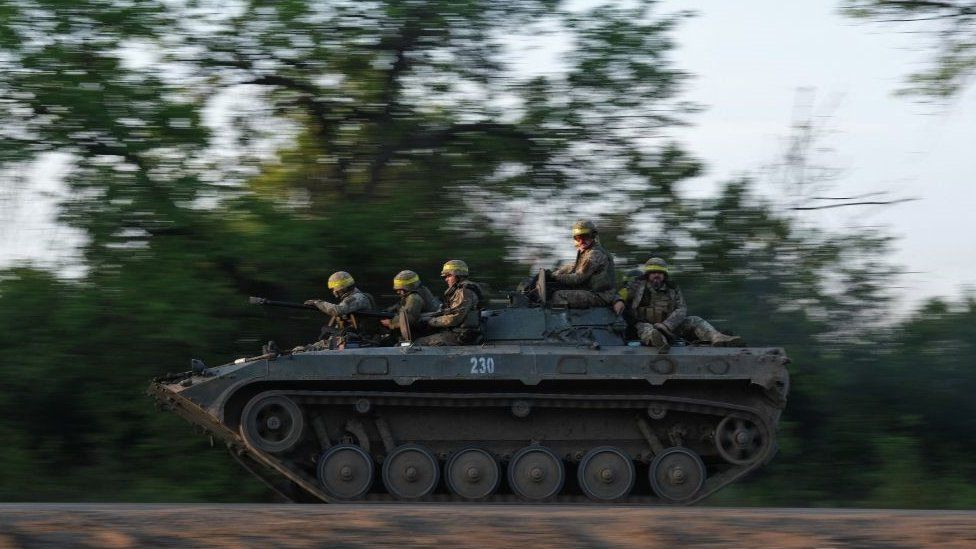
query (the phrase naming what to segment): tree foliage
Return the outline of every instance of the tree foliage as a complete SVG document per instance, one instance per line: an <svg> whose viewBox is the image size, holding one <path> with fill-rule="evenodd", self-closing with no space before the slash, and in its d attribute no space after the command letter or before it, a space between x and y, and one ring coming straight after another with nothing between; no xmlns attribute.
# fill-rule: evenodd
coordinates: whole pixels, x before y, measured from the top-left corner
<svg viewBox="0 0 976 549"><path fill-rule="evenodd" d="M500 299L532 262L547 263L572 253L567 228L575 215L597 216L602 237L624 270L655 254L670 260L694 312L758 345L784 345L793 359L794 388L785 419L781 455L757 481L729 491L730 501L791 504L866 503L909 497L900 475L924 461L942 468L946 486L972 481L974 473L959 457L970 451L966 421L945 415L940 403L948 399L962 407L973 377L959 364L973 353L965 327L974 309L936 303L889 332L884 235L827 233L809 228L758 195L749 180L728 182L715 198L686 199L682 185L702 169L695 157L662 136L695 108L679 101L685 75L671 64L669 32L685 15L660 16L654 2L624 2L575 11L555 0L314 2L212 1L10 0L0 8L0 169L34 161L47 152L68 153L73 160L61 220L85 232L83 276L68 280L29 266L0 273L0 341L6 350L0 396L0 499L253 500L268 497L258 483L240 484L245 474L177 419L154 412L142 393L148 380L200 357L211 363L253 353L266 338L285 346L309 342L319 331L317 316L265 316L244 306L248 295L297 300L325 294L324 281L333 270L346 270L383 301L396 271L413 268L437 291L439 267L446 258L464 258ZM543 33L566 45L551 70L539 71L516 45ZM916 367L920 347L950 386ZM824 476L834 462L847 465L837 484ZM962 489L951 505L971 506L975 496ZM941 354L934 333L959 353ZM926 397L906 398L918 387L926 387ZM897 421L877 418L883 406Z"/></svg>
<svg viewBox="0 0 976 549"><path fill-rule="evenodd" d="M28 163L51 151L71 155L70 197L61 204L62 220L84 232L84 277L66 282L29 269L7 273L0 298L10 315L11 353L32 357L19 388L27 402L6 402L7 409L45 410L48 426L27 436L26 454L6 453L41 476L57 471L78 479L89 464L112 479L129 470L174 474L173 457L185 454L183 442L172 444L138 396L147 378L184 365L190 355L217 361L254 351L265 337L286 346L310 341L319 330L315 319L266 318L243 308L249 293L293 300L322 295L329 272L349 269L361 285L381 295L396 271L410 267L430 281L445 258L463 257L479 279L501 288L511 287L524 268L505 259L517 246L511 228L491 223L492 212L467 197L487 188L503 196L541 189L566 193L615 170L622 173L659 145L642 143L636 130L663 126L684 107L668 104L682 76L665 59L672 19L652 16L650 3L573 12L550 0L471 2L419 1L359 2L147 2L22 0L5 2L0 32L0 165ZM573 39L558 75L530 75L514 71L510 37L548 28ZM44 340L15 329L17 315L25 315L36 331L66 323L56 334L66 347L37 345ZM148 455L155 450L161 463L134 467L112 456ZM74 465L31 458L45 450L84 458ZM46 295L66 297L16 310L18 299ZM30 392L28 380L49 377L49 394ZM61 497L81 497L89 486L65 486ZM33 428L30 419L12 430L13 440ZM203 488L188 486L172 497L191 497ZM153 492L132 484L130 498ZM98 372L86 378L71 372Z"/></svg>
<svg viewBox="0 0 976 549"><path fill-rule="evenodd" d="M844 0L843 11L850 16L927 33L935 39L930 47L934 52L931 66L924 70L911 74L905 92L916 96L944 99L957 95L969 84L976 69L976 2L965 0Z"/></svg>

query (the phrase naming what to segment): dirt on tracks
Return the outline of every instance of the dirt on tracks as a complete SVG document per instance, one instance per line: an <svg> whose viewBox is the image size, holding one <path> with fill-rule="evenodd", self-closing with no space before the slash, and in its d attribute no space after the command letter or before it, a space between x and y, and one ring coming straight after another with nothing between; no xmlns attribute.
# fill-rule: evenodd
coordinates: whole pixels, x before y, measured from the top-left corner
<svg viewBox="0 0 976 549"><path fill-rule="evenodd" d="M743 547L976 547L976 512L800 509L656 508L590 506L430 505L247 505L5 504L0 505L0 549L23 547L122 547L465 547L661 547L682 546Z"/></svg>

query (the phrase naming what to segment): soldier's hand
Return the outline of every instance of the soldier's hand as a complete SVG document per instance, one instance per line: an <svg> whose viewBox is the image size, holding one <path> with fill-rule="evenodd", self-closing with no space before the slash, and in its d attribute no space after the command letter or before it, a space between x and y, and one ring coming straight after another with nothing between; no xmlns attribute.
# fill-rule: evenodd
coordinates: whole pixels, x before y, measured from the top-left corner
<svg viewBox="0 0 976 549"><path fill-rule="evenodd" d="M380 324L384 327L388 329L392 328L391 327L391 323L390 319L385 318L380 320Z"/></svg>
<svg viewBox="0 0 976 549"><path fill-rule="evenodd" d="M613 309L616 315L621 315L625 308L625 305L623 301L617 301L613 303Z"/></svg>

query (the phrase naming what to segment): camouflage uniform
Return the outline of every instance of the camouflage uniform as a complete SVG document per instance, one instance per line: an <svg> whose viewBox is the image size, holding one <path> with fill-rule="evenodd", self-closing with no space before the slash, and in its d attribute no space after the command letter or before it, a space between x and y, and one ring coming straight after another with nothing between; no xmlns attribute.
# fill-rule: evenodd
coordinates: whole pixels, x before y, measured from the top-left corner
<svg viewBox="0 0 976 549"><path fill-rule="evenodd" d="M365 310L375 310L376 306L373 297L355 287L351 287L337 292L341 300L336 304L322 300L316 300L311 303L324 313L344 321L348 315ZM293 352L341 348L348 342L350 334L356 342L363 337L376 332L376 326L364 326L363 322L369 323L366 319L360 319L360 324L354 329L349 326L342 327L337 331L331 331L332 335L328 335L333 324L323 328L320 340L308 345L296 347Z"/></svg>
<svg viewBox="0 0 976 549"><path fill-rule="evenodd" d="M318 309L324 313L335 316L344 317L350 314L358 311L375 309L372 299L369 295L361 291L357 287L353 287L340 292L340 302L336 304L321 300L317 300L313 303Z"/></svg>
<svg viewBox="0 0 976 549"><path fill-rule="evenodd" d="M474 343L480 334L480 312L481 290L478 284L467 280L462 280L446 290L444 295L447 308L429 320L428 326L440 330L436 333L418 339L414 342L419 345L436 346L464 345Z"/></svg>
<svg viewBox="0 0 976 549"><path fill-rule="evenodd" d="M614 301L616 278L612 256L599 242L595 242L589 249L577 252L576 261L571 265L567 264L552 272L552 279L557 283L574 289L556 290L551 296L551 305L575 308L600 307L609 305Z"/></svg>
<svg viewBox="0 0 976 549"><path fill-rule="evenodd" d="M420 318L422 313L427 313L434 312L440 309L441 303L426 286L421 285L415 289L408 291L400 297L400 301L388 309L392 312L397 313L404 311L411 326L416 326Z"/></svg>
<svg viewBox="0 0 976 549"><path fill-rule="evenodd" d="M701 341L719 343L724 343L733 339L723 334L702 318L695 316L687 316L687 307L680 288L669 279L656 290L643 276L630 283L627 288L620 292L620 297L627 305L626 312L635 323L635 328L638 336L645 345L656 346L652 336L655 330L654 325L659 323L663 325L674 335L690 341Z"/></svg>

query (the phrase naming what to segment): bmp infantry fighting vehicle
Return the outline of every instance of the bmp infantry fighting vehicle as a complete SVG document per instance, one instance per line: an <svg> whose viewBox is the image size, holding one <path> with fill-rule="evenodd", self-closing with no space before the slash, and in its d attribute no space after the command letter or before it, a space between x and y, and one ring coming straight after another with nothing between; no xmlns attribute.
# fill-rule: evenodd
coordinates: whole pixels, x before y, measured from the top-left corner
<svg viewBox="0 0 976 549"><path fill-rule="evenodd" d="M159 403L224 442L238 462L282 496L294 501L346 502L429 501L538 502L586 502L693 504L767 463L776 451L776 427L788 393L787 357L780 348L719 348L692 345L671 347L667 352L626 342L623 321L607 308L560 309L543 306L507 308L481 311L483 344L449 347L411 345L274 353L211 368L196 360L192 371L156 379L149 389Z"/></svg>

